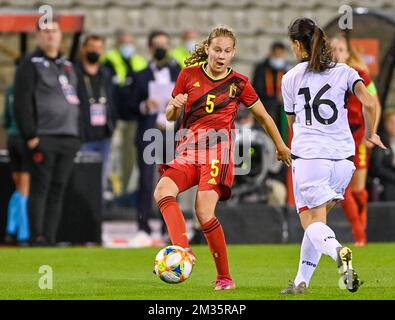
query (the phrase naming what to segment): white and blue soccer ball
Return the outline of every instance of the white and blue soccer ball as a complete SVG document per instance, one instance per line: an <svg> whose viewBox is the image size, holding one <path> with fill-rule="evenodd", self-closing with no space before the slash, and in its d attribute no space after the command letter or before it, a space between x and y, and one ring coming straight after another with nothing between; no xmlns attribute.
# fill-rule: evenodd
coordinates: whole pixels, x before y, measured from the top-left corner
<svg viewBox="0 0 395 320"><path fill-rule="evenodd" d="M164 248L160 250L156 256L155 261L154 271L156 275L158 275L160 279L167 283L174 284L180 283L188 279L191 273L193 268L193 264L191 256L188 251L181 247L172 245Z"/></svg>

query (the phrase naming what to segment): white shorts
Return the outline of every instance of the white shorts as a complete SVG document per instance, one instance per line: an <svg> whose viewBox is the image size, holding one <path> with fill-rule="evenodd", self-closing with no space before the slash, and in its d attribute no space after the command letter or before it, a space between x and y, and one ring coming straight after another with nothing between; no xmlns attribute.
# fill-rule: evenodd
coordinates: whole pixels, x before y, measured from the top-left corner
<svg viewBox="0 0 395 320"><path fill-rule="evenodd" d="M296 158L292 162L292 172L293 184L296 207L298 213L320 206L332 200L343 200L344 192L350 181L355 170L354 162L347 160L310 159L309 159Z"/></svg>

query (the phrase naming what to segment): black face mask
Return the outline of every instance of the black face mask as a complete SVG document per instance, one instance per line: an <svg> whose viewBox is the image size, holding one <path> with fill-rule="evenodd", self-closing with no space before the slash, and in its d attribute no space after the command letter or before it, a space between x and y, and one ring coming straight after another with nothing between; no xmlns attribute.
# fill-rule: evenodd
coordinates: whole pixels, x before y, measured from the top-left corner
<svg viewBox="0 0 395 320"><path fill-rule="evenodd" d="M96 53L98 52L89 52L86 54L86 58L89 63L94 64L98 62L100 57L100 54Z"/></svg>
<svg viewBox="0 0 395 320"><path fill-rule="evenodd" d="M167 54L167 50L163 48L156 48L154 52L154 56L155 60L159 61L163 60L166 56Z"/></svg>

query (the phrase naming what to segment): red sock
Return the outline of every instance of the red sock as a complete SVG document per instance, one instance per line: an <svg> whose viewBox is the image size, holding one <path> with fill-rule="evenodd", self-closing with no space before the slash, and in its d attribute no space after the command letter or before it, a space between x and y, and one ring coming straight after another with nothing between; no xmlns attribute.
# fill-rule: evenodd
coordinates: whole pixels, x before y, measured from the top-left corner
<svg viewBox="0 0 395 320"><path fill-rule="evenodd" d="M186 226L184 217L178 203L176 202L176 198L171 196L167 196L158 201L158 205L165 221L172 244L180 246L184 248L189 248L189 244L186 231Z"/></svg>
<svg viewBox="0 0 395 320"><path fill-rule="evenodd" d="M366 189L364 189L360 191L356 191L352 192L354 199L355 199L358 206L359 214L360 221L364 230L366 230L367 224L367 207L368 197L368 193Z"/></svg>
<svg viewBox="0 0 395 320"><path fill-rule="evenodd" d="M353 194L348 187L345 192L344 199L345 200L341 202L341 204L346 215L352 227L352 232L356 241L358 242L366 240L366 236L362 225L360 220L357 203L353 196Z"/></svg>
<svg viewBox="0 0 395 320"><path fill-rule="evenodd" d="M211 220L201 225L204 235L208 243L210 250L215 262L217 271L217 279L225 279L223 278L231 279L229 271L227 252L227 248L224 233L221 225L217 218L213 217Z"/></svg>

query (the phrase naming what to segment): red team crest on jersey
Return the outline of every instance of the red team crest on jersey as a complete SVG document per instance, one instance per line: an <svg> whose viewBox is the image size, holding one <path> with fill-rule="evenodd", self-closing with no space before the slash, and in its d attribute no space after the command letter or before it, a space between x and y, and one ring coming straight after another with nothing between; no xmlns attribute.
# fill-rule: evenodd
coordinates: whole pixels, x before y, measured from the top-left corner
<svg viewBox="0 0 395 320"><path fill-rule="evenodd" d="M237 87L233 82L229 87L229 97L231 98L235 98L236 96L237 91Z"/></svg>

